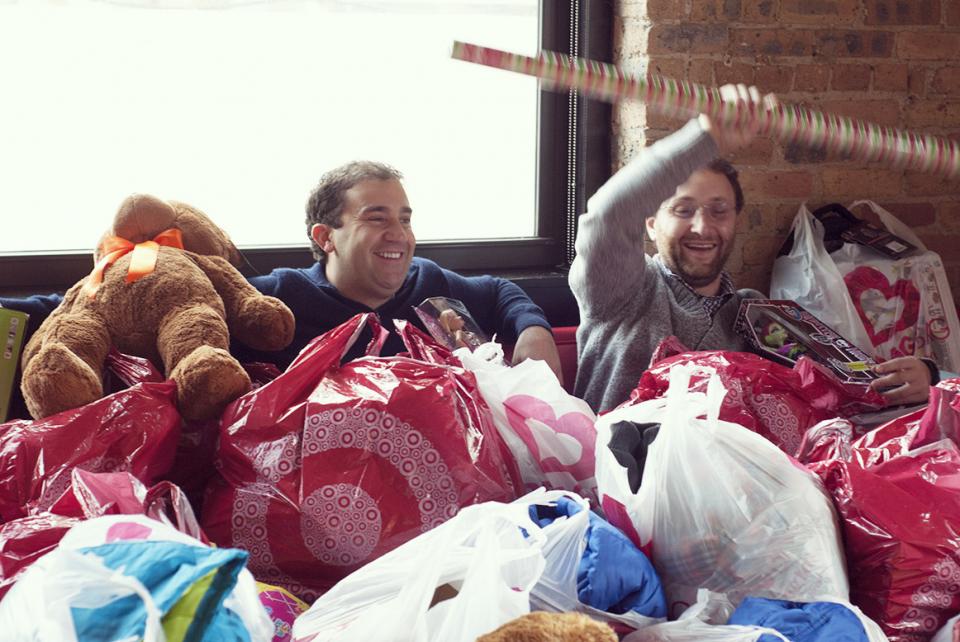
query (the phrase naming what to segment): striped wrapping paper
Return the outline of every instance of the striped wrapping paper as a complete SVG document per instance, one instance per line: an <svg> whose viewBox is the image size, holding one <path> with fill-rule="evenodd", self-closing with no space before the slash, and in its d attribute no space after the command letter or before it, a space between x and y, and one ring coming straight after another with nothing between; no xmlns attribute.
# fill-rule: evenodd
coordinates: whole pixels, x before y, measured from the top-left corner
<svg viewBox="0 0 960 642"><path fill-rule="evenodd" d="M645 78L629 75L613 65L548 51L532 57L456 41L453 46L452 58L533 76L558 89L575 89L589 96L609 101L639 100L658 112L674 115L689 115L704 113L722 122L735 122L744 116L739 105L722 99L718 89L650 74ZM896 167L903 167L955 177L960 174L960 146L957 142L930 135L920 135L859 120L788 105L779 105L761 115L761 131L785 142L796 142L815 148L821 148L869 161L878 161Z"/></svg>

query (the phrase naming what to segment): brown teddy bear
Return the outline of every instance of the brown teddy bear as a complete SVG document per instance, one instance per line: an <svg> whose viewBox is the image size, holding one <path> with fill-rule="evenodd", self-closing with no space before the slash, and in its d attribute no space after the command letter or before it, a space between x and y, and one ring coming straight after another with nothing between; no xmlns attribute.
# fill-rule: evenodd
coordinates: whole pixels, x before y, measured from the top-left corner
<svg viewBox="0 0 960 642"><path fill-rule="evenodd" d="M69 289L59 307L44 321L27 344L23 357L22 393L32 417L39 418L89 403L103 396L102 371L111 344L122 352L148 358L177 383L177 402L182 415L191 421L216 417L229 402L251 389L248 374L229 353L230 336L257 350L272 351L286 347L293 338L294 318L288 307L276 298L261 295L236 269L241 257L227 235L200 211L188 205L144 195L132 195L121 204L110 231L103 238L94 257L97 265L91 275Z"/></svg>
<svg viewBox="0 0 960 642"><path fill-rule="evenodd" d="M609 626L580 613L551 613L535 611L508 622L497 629L478 638L476 642L617 642L618 636Z"/></svg>

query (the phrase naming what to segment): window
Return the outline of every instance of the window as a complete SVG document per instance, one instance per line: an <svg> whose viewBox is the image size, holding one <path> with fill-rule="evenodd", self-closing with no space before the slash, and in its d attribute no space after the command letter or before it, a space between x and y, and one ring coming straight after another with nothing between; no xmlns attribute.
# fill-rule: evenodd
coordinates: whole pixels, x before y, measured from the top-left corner
<svg viewBox="0 0 960 642"><path fill-rule="evenodd" d="M569 164L567 95L539 90L535 79L450 60L449 51L455 38L533 55L540 47L567 51L578 13L563 0L286 0L73 0L0 1L0 56L8 61L0 119L9 125L0 130L0 203L6 224L0 239L0 287L70 284L89 268L89 251L124 196L137 191L192 203L208 212L264 271L273 265L309 262L303 222L303 203L322 171L357 157L386 161L404 172L421 252L461 270L562 264Z"/></svg>

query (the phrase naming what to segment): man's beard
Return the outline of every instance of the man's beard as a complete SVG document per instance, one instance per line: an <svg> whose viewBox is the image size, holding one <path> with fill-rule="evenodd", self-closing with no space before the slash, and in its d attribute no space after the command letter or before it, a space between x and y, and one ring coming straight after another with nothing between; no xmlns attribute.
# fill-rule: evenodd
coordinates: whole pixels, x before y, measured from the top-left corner
<svg viewBox="0 0 960 642"><path fill-rule="evenodd" d="M664 261L669 269L686 283L693 288L703 287L713 283L721 273L733 249L733 243L728 243L722 239L710 240L717 244L714 259L708 263L684 259L684 250L682 246L683 238L668 247L663 257Z"/></svg>

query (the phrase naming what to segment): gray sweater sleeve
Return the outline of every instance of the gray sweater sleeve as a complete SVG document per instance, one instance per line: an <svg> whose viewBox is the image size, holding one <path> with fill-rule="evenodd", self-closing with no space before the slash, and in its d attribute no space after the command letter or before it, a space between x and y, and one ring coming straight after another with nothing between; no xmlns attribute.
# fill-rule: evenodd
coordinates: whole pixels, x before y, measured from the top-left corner
<svg viewBox="0 0 960 642"><path fill-rule="evenodd" d="M579 305L581 317L608 317L626 301L642 290L646 269L646 256L644 252L645 218L655 215L662 202L674 194L676 187L685 181L695 171L718 156L718 147L695 119L673 134L653 144L613 176L589 199L587 212L580 217L576 247L577 254L569 273L569 283Z"/></svg>

